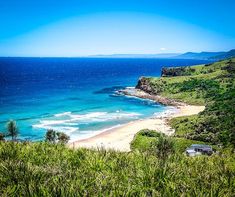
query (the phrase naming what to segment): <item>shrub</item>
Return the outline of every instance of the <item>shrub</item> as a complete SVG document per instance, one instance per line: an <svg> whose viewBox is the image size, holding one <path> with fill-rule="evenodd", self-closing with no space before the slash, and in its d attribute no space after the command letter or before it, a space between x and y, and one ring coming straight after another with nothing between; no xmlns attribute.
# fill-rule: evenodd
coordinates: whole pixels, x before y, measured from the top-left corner
<svg viewBox="0 0 235 197"><path fill-rule="evenodd" d="M64 133L62 132L56 132L56 131L52 129L48 129L50 130L47 130L45 137L45 141L48 142L54 143L58 142L64 144L65 144L69 141L70 137Z"/></svg>
<svg viewBox="0 0 235 197"><path fill-rule="evenodd" d="M151 137L159 137L161 134L160 133L155 131L155 130L144 129L138 132L138 134L142 136Z"/></svg>
<svg viewBox="0 0 235 197"><path fill-rule="evenodd" d="M45 141L55 143L56 141L57 136L56 135L56 131L52 129L48 129L45 136Z"/></svg>
<svg viewBox="0 0 235 197"><path fill-rule="evenodd" d="M57 138L58 142L64 144L68 143L68 142L70 139L70 137L64 133L62 132L57 132Z"/></svg>
<svg viewBox="0 0 235 197"><path fill-rule="evenodd" d="M175 152L175 149L174 142L170 137L166 136L163 134L161 134L156 142L152 144L152 148L158 158L162 160L166 160L169 156Z"/></svg>

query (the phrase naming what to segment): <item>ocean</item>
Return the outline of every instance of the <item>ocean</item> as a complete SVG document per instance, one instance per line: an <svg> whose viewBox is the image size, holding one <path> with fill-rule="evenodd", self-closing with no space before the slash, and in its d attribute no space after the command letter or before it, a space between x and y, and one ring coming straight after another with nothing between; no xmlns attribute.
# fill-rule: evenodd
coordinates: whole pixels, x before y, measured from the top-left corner
<svg viewBox="0 0 235 197"><path fill-rule="evenodd" d="M208 63L208 61L200 60L158 59L137 59L93 58L0 58L0 132L6 132L6 124L8 120L12 119L16 121L19 128L19 138L35 141L43 140L45 133L48 129L53 129L64 132L70 136L71 140L83 139L134 120L164 113L171 108L147 100L117 95L116 91L125 87L132 87L136 85L139 77L144 76L160 76L162 67L177 66L184 66Z"/></svg>

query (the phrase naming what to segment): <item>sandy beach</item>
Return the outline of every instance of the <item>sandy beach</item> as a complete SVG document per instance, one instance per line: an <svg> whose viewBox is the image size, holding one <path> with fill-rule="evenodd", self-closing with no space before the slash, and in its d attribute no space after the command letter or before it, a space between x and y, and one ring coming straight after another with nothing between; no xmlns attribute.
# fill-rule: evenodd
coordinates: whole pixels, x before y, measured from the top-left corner
<svg viewBox="0 0 235 197"><path fill-rule="evenodd" d="M108 131L99 134L93 137L83 140L79 140L69 144L68 146L72 148L77 148L81 147L90 148L98 148L102 147L106 149L114 149L120 151L130 151L130 144L133 139L135 134L142 129L152 129L166 134L167 135L173 135L174 131L167 123L170 118L197 114L205 109L205 106L200 106L184 105L175 106L174 112L165 116L148 118L148 119L133 121L117 128L108 130Z"/></svg>

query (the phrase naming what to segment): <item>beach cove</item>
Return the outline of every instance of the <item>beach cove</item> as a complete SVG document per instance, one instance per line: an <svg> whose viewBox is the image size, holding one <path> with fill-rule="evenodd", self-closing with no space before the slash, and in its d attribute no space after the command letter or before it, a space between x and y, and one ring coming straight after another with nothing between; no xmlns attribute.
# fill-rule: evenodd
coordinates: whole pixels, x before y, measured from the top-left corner
<svg viewBox="0 0 235 197"><path fill-rule="evenodd" d="M168 125L168 121L172 118L177 117L194 115L202 112L205 108L205 106L188 105L184 103L175 101L171 99L164 98L156 95L156 96L151 95L141 90L132 88L128 88L120 91L120 92L126 95L146 99L150 99L156 102L160 102L163 104L168 104L174 107L168 112L162 115L154 116L149 118L141 119L134 121L132 121L124 125L111 129L89 138L72 142L67 145L71 148L81 148L79 147L97 149L101 148L108 149L114 149L114 150L127 152L131 150L130 148L130 144L134 137L136 133L143 129L149 129L158 131L167 135L174 135L174 130Z"/></svg>

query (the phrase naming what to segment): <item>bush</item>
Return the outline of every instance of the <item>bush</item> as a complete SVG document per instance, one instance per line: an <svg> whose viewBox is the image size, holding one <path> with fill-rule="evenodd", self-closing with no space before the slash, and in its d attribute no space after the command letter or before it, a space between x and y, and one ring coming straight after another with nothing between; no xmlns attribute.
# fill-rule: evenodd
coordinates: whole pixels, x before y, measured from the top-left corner
<svg viewBox="0 0 235 197"><path fill-rule="evenodd" d="M175 152L175 150L174 141L169 137L168 137L163 134L161 134L158 138L158 140L152 144L152 149L153 151L159 159L164 160L166 160L169 156Z"/></svg>
<svg viewBox="0 0 235 197"><path fill-rule="evenodd" d="M144 129L138 132L138 134L142 136L151 137L159 137L161 134L160 133L155 131L155 130Z"/></svg>
<svg viewBox="0 0 235 197"><path fill-rule="evenodd" d="M149 151L151 149L152 143L156 141L160 134L154 130L142 129L144 130L139 131L134 137L130 145L132 150L138 150L142 152Z"/></svg>
<svg viewBox="0 0 235 197"><path fill-rule="evenodd" d="M68 142L70 139L70 137L64 133L62 132L57 132L57 136L58 142L64 144L68 143Z"/></svg>
<svg viewBox="0 0 235 197"><path fill-rule="evenodd" d="M64 144L65 144L69 141L70 137L64 133L62 132L56 132L56 131L52 129L48 129L50 130L47 130L45 137L45 141L48 142L54 143L58 142Z"/></svg>
<svg viewBox="0 0 235 197"><path fill-rule="evenodd" d="M45 141L55 143L56 141L57 136L56 135L56 131L52 129L48 129L45 136Z"/></svg>

